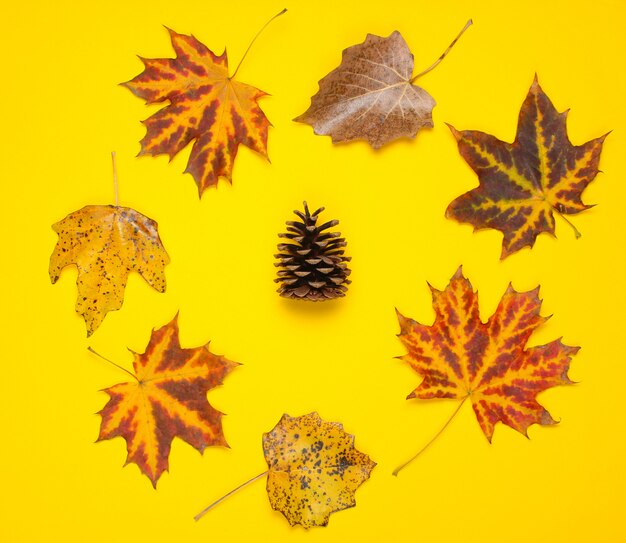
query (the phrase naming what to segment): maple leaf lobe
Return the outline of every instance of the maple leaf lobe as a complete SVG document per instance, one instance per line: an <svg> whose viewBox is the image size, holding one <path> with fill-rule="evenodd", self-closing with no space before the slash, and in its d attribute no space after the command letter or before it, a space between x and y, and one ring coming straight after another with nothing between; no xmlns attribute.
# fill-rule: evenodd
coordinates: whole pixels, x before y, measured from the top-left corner
<svg viewBox="0 0 626 543"><path fill-rule="evenodd" d="M411 83L413 68L413 56L399 31L395 31L386 38L368 33L364 42L347 48L343 51L341 65L319 81L319 91L312 97L309 109L294 120L310 124L317 135L330 135L333 143L363 139L376 149L391 141L401 137L414 137L422 127L433 127L432 110L436 104L433 98L422 88Z"/></svg>
<svg viewBox="0 0 626 543"><path fill-rule="evenodd" d="M481 131L459 131L448 125L457 142L460 154L479 177L479 186L454 200L446 211L446 217L474 225L475 229L494 228L504 233L501 259L525 247L532 247L538 235L543 232L555 235L554 211L561 215L578 213L592 207L583 203L581 197L584 190L597 174L602 144L608 133L579 146L573 146L569 140L566 128L567 112L559 113L542 89L536 77L520 110L515 141L511 145Z"/></svg>
<svg viewBox="0 0 626 543"><path fill-rule="evenodd" d="M272 507L282 513L291 525L300 524L305 528L328 525L330 514L355 505L354 491L369 477L371 470L377 465L367 456L354 448L354 436L345 432L340 423L322 421L317 412L297 417L284 415L274 429L263 435L263 448L268 467L267 491Z"/></svg>
<svg viewBox="0 0 626 543"><path fill-rule="evenodd" d="M70 214L51 226L59 237L50 259L49 274L52 284L56 283L63 268L74 263L78 271L76 312L85 319L88 337L99 327L108 312L122 308L125 287L128 276L133 271L139 273L151 287L162 293L166 288L164 268L170 261L160 239L156 222L133 209L119 206L88 205Z"/></svg>
<svg viewBox="0 0 626 543"><path fill-rule="evenodd" d="M185 441L202 453L207 446L228 446L221 427L222 414L210 405L206 397L208 391L221 384L225 376L238 364L210 352L207 345L195 348L184 348L180 346L177 319L176 315L170 323L153 331L145 352L141 354L133 352L133 366L137 382L121 383L104 390L111 398L100 412L102 420L98 441L120 436L126 440L128 453L126 464L134 462L151 481L154 487L164 471L168 470L168 459L173 438L177 437Z"/></svg>
<svg viewBox="0 0 626 543"><path fill-rule="evenodd" d="M220 176L232 183L232 171L239 145L243 144L267 158L267 141L269 122L259 107L257 101L267 94L251 86L234 80L229 77L226 51L218 57L194 37L177 33L168 28L176 59L141 59L145 67L143 72L123 85L150 104L168 101L170 103L142 123L146 126L146 134L141 142L140 155L168 155L170 160L190 143L194 141L185 172L193 176L201 196L205 189L217 185Z"/></svg>
<svg viewBox="0 0 626 543"><path fill-rule="evenodd" d="M407 398L448 398L461 400L470 399L479 424L490 442L496 425L499 421L526 435L531 424L549 425L555 422L546 409L537 402L536 395L556 385L572 384L567 375L571 358L580 348L564 345L559 338L545 345L525 348L533 331L546 321L540 314L541 301L538 296L538 288L527 292L517 292L510 284L502 297L496 310L485 324L480 320L477 294L459 269L443 292L432 288L435 319L431 326L423 325L398 313L401 331L398 337L408 351L402 358L424 379Z"/></svg>

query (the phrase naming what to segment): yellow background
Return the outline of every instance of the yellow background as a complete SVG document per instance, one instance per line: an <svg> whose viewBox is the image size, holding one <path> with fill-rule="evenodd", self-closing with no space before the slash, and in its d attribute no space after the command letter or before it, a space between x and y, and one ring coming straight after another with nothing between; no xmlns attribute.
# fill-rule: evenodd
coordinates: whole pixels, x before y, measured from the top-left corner
<svg viewBox="0 0 626 543"><path fill-rule="evenodd" d="M626 541L624 402L625 259L626 143L625 5L623 1L333 1L115 1L103 2L12 2L4 6L2 30L2 287L2 370L0 378L0 541L77 541L380 541L551 542ZM402 354L394 308L422 322L433 322L427 281L442 289L460 264L479 292L483 319L488 319L510 280L518 291L541 285L543 314L555 316L530 339L538 345L561 336L566 344L582 346L569 375L580 384L545 391L539 399L561 424L553 428L531 427L530 440L499 424L489 446L467 404L440 439L396 479L390 472L431 437L454 410L454 402L405 400L420 378L394 356ZM512 142L518 111L535 74L559 111L569 108L569 137L577 145L612 129L601 158L601 172L584 197L598 206L572 219L584 236L578 241L564 221L557 219L557 240L542 234L534 246L499 262L501 235L494 231L475 232L443 217L448 202L478 184L443 121L462 129L480 129ZM154 58L174 55L164 26L193 34L217 53L227 46L232 70L261 24L285 6L290 10L269 27L252 49L237 77L270 93L261 106L271 121L268 161L241 147L231 186L223 181L199 201L192 177L183 175L189 148L168 164L167 157L134 159L145 131L139 121L155 111L118 84L143 71L137 55ZM130 369L129 348L142 352L153 328L167 323L178 310L182 345L199 346L210 340L212 350L242 363L208 399L225 414L224 430L231 449L210 448L202 456L179 439L173 443L169 468L155 490L134 464L123 469L126 443L120 439L94 444L106 395L98 391L126 379L122 372L87 352L87 345ZM416 73L434 62L470 16L475 22L443 63L419 81L436 99L433 129L375 152L362 142L333 146L328 137L314 136L311 127L290 121L307 108L319 79L339 64L343 48L362 42L368 32L384 36L399 29L416 57ZM155 219L172 261L166 270L168 291L158 295L136 275L129 280L123 309L110 315L88 341L83 320L74 313L76 271L68 268L53 287L47 276L48 260L57 238L49 226L83 205L113 203L110 151L117 150L121 202ZM286 412L295 416L315 410L355 434L357 447L378 462L370 480L357 491L357 507L332 515L328 528L294 529L270 506L260 480L195 523L192 515L234 486L265 469L260 437ZM278 234L304 199L327 208L324 219L338 218L352 258L353 283L346 299L318 305L285 301L275 293L273 257Z"/></svg>

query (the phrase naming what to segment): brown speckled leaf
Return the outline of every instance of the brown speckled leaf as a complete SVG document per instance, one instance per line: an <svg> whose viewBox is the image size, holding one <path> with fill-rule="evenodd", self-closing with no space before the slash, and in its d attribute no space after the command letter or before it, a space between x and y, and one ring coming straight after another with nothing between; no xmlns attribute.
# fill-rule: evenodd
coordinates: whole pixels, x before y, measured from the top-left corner
<svg viewBox="0 0 626 543"><path fill-rule="evenodd" d="M90 205L70 214L52 227L59 237L50 260L49 273L52 283L57 281L63 268L72 264L76 265L78 272L77 282L78 294L75 311L85 319L88 337L98 328L108 311L119 309L123 303L124 291L128 276L133 271L142 275L148 284L160 292L164 292L166 287L164 269L170 260L159 238L156 222L131 208L116 206Z"/></svg>
<svg viewBox="0 0 626 543"><path fill-rule="evenodd" d="M306 528L327 525L330 514L355 505L354 492L369 476L376 464L366 455L355 449L353 436L345 432L341 424L323 421L316 412L298 417L291 417L285 414L273 430L263 435L264 454L268 465L267 491L272 507L282 513L291 525L299 524Z"/></svg>
<svg viewBox="0 0 626 543"><path fill-rule="evenodd" d="M446 217L474 225L475 229L492 228L503 232L501 259L525 247L532 247L538 235L543 232L555 235L555 215L576 214L592 207L583 203L581 197L584 190L596 176L605 135L578 146L570 144L566 128L567 112L559 113L539 85L536 77L520 110L516 137L513 143L504 142L488 134L477 131L458 131L450 126L458 144L459 152L479 177L479 186L455 199L447 208Z"/></svg>
<svg viewBox="0 0 626 543"><path fill-rule="evenodd" d="M165 107L144 121L147 131L141 143L141 155L168 155L171 159L189 144L193 144L185 173L190 173L194 178L201 196L205 189L217 185L220 176L231 182L233 165L240 143L267 157L267 141L269 122L256 101L267 94L251 86L234 80L229 77L226 51L218 57L193 36L179 34L170 29L170 35L176 58L172 59L142 59L146 69L133 79L123 84L137 96L146 100L147 104L168 103Z"/></svg>
<svg viewBox="0 0 626 543"><path fill-rule="evenodd" d="M330 135L334 143L364 138L374 149L400 137L414 137L422 127L433 127L432 110L436 102L425 90L411 82L414 64L412 55L404 39L398 31L394 31L391 35L385 38L368 33L365 42L344 49L341 65L319 81L319 92L313 96L309 109L294 120L310 124L317 135Z"/></svg>
<svg viewBox="0 0 626 543"><path fill-rule="evenodd" d="M153 332L146 350L143 354L134 353L133 367L136 381L118 384L104 390L111 397L100 413L102 420L98 441L121 436L126 440L128 455L126 463L135 463L152 482L154 488L162 473L168 469L168 459L173 438L177 437L187 442L202 453L207 446L228 446L224 437L221 424L222 413L213 408L207 401L207 392L221 384L225 376L238 364L210 352L207 345L194 348L184 348L180 346L177 320L176 316L170 323Z"/></svg>

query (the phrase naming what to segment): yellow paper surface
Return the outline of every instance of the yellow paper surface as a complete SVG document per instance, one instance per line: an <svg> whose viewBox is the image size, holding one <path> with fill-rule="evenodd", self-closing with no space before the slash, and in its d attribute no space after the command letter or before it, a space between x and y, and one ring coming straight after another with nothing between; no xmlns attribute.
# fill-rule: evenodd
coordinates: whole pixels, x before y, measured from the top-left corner
<svg viewBox="0 0 626 543"><path fill-rule="evenodd" d="M307 541L617 542L626 540L623 508L626 498L624 380L626 191L626 72L626 3L616 0L495 2L349 1L138 2L59 2L11 2L2 9L2 193L0 215L3 253L0 376L0 540L4 542ZM544 315L554 315L530 340L538 345L562 336L565 344L582 346L569 372L578 385L545 391L539 398L560 425L530 428L530 440L500 424L489 446L468 403L429 451L396 478L390 473L435 434L455 408L455 402L405 400L420 378L394 356L403 355L394 308L423 323L433 322L428 283L443 289L460 264L479 293L483 320L488 318L510 281L518 291L541 285ZM542 234L534 246L499 262L501 234L460 225L443 217L448 202L478 184L476 177L458 153L445 121L460 129L478 129L512 142L520 106L535 75L560 112L571 107L567 130L576 145L609 131L598 174L583 199L598 206L571 219L583 235L576 241L570 227L557 217L557 239ZM173 159L136 157L144 130L140 122L155 111L119 85L143 70L136 57L174 57L165 26L192 34L218 54L227 46L232 71L261 24L285 6L290 10L261 35L236 77L271 94L260 102L272 124L269 137L270 162L242 147L234 167L234 186L222 182L199 201L192 177L183 174L189 149ZM231 448L208 448L203 455L175 439L169 468L155 490L134 464L123 468L126 453L123 439L95 444L106 395L98 391L126 379L127 375L86 351L89 346L128 369L132 358L127 348L143 352L152 328L167 324L178 310L182 346L211 345L211 350L243 364L207 397L225 414L224 431ZM434 128L374 151L362 142L336 146L291 119L305 111L319 79L339 64L342 50L372 33L385 36L399 29L415 56L416 73L433 63L470 16L475 22L440 66L419 80L435 99ZM260 480L194 523L193 515L230 489L265 469L260 437L286 412L293 416L316 410L326 420L340 421L378 465L356 495L357 507L332 515L328 528L294 529L270 505ZM50 226L83 205L114 203L110 152L117 151L120 202L156 220L172 263L166 268L167 293L157 294L138 275L130 278L122 310L111 313L88 341L83 320L74 313L76 270L66 269L56 285L50 285L46 267L57 238ZM294 303L275 294L273 256L279 233L305 198L312 207L326 206L325 220L338 219L352 259L353 282L345 299L322 304Z"/></svg>

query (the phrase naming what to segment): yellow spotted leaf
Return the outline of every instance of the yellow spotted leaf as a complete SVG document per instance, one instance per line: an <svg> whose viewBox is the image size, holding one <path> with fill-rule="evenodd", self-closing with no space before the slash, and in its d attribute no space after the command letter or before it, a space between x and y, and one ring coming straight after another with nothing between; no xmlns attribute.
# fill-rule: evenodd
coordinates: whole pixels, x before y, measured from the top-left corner
<svg viewBox="0 0 626 543"><path fill-rule="evenodd" d="M78 271L76 312L85 319L88 337L99 327L108 311L120 309L123 303L124 292L128 276L133 271L139 273L157 292L164 292L166 287L164 268L170 261L159 237L156 222L131 208L116 206L90 205L72 213L52 226L59 238L50 259L49 274L53 284L57 281L63 268L74 263Z"/></svg>
<svg viewBox="0 0 626 543"><path fill-rule="evenodd" d="M189 144L193 144L185 173L190 173L194 178L201 196L206 189L217 184L221 176L232 182L233 165L240 143L266 157L269 122L256 101L267 94L251 86L234 80L229 74L226 51L221 55L216 55L194 37L169 30L173 48L176 54L175 59L141 59L146 67L143 72L123 85L149 104L168 103L165 107L144 121L147 131L141 142L140 155L167 155L171 159Z"/></svg>
<svg viewBox="0 0 626 543"><path fill-rule="evenodd" d="M554 213L563 217L567 214L576 214L592 207L583 203L581 199L582 192L596 176L605 135L577 147L570 143L566 128L566 113L559 113L539 85L536 77L520 110L515 142L511 144L479 131L458 131L450 125L462 156L479 177L479 186L455 199L448 207L445 215L460 222L472 224L476 229L491 228L501 231L504 235L501 255L502 259L526 246L532 247L538 235L543 232L554 235L555 229Z"/></svg>
<svg viewBox="0 0 626 543"><path fill-rule="evenodd" d="M180 346L177 316L170 323L152 332L146 351L142 354L133 353L134 381L115 385L104 390L111 398L99 414L103 417L98 441L121 436L127 441L127 463L136 463L142 472L151 480L154 487L164 471L168 469L168 459L173 438L177 437L187 442L202 453L207 446L228 446L223 434L221 423L222 414L211 406L207 400L207 392L221 384L225 376L238 364L210 352L207 345L194 348L184 348Z"/></svg>
<svg viewBox="0 0 626 543"><path fill-rule="evenodd" d="M354 492L369 476L376 464L366 455L355 449L353 436L345 432L341 424L333 422L324 422L316 412L298 417L291 417L285 414L272 431L263 435L263 448L268 467L267 491L272 507L282 513L292 526L298 524L306 528L327 525L331 513L355 506Z"/></svg>
<svg viewBox="0 0 626 543"><path fill-rule="evenodd" d="M424 380L407 398L448 398L471 402L478 421L486 437L491 441L496 423L501 422L526 435L528 427L533 424L548 425L556 422L536 398L538 394L552 387L571 383L567 375L571 358L580 348L565 345L558 339L542 346L525 347L533 331L548 319L539 315L541 304L537 289L527 292L517 292L509 285L492 317L485 323L480 320L477 294L459 269L443 292L431 287L435 320L430 327L398 314L401 330L399 337L408 352L402 357Z"/></svg>

